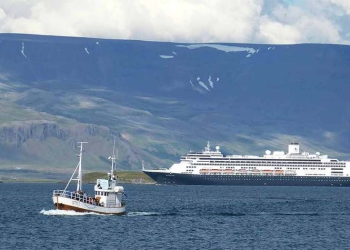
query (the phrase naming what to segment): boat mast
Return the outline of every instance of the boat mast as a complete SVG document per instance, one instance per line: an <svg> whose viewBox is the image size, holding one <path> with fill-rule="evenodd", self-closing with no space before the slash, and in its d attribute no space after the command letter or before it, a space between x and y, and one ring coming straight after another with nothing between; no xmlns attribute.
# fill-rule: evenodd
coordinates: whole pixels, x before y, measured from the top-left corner
<svg viewBox="0 0 350 250"><path fill-rule="evenodd" d="M80 146L79 144L80 150L79 157L78 170L77 187L77 191L81 191L82 189L82 160L83 148L83 144L88 142L79 142Z"/></svg>
<svg viewBox="0 0 350 250"><path fill-rule="evenodd" d="M111 160L111 171L110 173L112 178L113 174L113 173L115 169L115 161L117 158L115 154L115 136L114 138L113 151L113 155L110 157L109 157Z"/></svg>

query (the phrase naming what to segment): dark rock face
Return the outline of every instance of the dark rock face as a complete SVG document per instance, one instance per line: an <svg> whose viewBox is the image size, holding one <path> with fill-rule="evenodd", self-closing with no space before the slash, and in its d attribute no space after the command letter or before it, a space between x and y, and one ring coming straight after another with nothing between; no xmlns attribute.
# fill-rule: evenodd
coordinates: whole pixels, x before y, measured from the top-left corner
<svg viewBox="0 0 350 250"><path fill-rule="evenodd" d="M181 155L191 149L200 150L207 140L222 145L223 150L229 153L252 153L261 155L265 150L285 150L286 144L292 141L299 141L305 150L311 149L335 156L348 158L350 145L349 133L350 115L350 102L347 96L350 90L350 46L310 44L290 45L228 44L183 44L79 38L21 35L17 34L0 34L0 101L4 108L0 120L0 145L7 153L12 147L19 148L30 140L53 146L51 138L71 145L75 141L96 138L100 150L109 150L115 134L120 140L120 161L127 168L140 169L142 158L152 166L167 167ZM33 152L25 148L29 159ZM46 152L56 158L56 152ZM100 162L91 160L91 165ZM63 143L58 150L62 151Z"/></svg>
<svg viewBox="0 0 350 250"><path fill-rule="evenodd" d="M80 124L69 127L63 127L56 122L50 121L39 121L27 121L24 123L15 122L6 124L2 124L0 127L0 138L1 142L14 146L19 147L28 140L34 140L40 142L42 142L49 138L55 138L61 140L66 140L69 138L73 137L77 138L87 136L98 136L105 137L110 136L110 132L108 128L102 126L98 126L91 124Z"/></svg>
<svg viewBox="0 0 350 250"><path fill-rule="evenodd" d="M47 122L43 121L40 125L36 120L32 123L28 124L10 124L6 126L6 124L1 127L3 127L1 133L3 136L0 140L16 145L20 145L29 139L33 139L39 141L43 141L49 137L53 137L63 139L65 137L63 132L58 124L54 122Z"/></svg>

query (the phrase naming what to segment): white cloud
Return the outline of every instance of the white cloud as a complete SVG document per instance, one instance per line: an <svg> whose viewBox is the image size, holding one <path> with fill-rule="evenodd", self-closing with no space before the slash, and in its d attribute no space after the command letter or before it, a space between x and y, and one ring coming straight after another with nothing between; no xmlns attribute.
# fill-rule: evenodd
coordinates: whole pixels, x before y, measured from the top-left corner
<svg viewBox="0 0 350 250"><path fill-rule="evenodd" d="M6 18L6 14L3 9L0 8L0 22L4 21Z"/></svg>
<svg viewBox="0 0 350 250"><path fill-rule="evenodd" d="M261 19L261 23L260 23L256 37L258 41L270 43L274 44L278 43L283 44L290 44L302 41L303 37L302 35L297 28L292 26L292 25L285 24L271 20L272 19L266 16Z"/></svg>
<svg viewBox="0 0 350 250"><path fill-rule="evenodd" d="M340 33L341 29L337 24L327 17L332 6L332 5L325 0L322 0L318 2L308 1L308 7L303 8L296 6L285 6L281 4L276 5L269 15L262 16L257 36L257 40L273 43L293 43L297 42L302 43L350 43L346 39L341 37ZM330 8L326 8L327 5Z"/></svg>
<svg viewBox="0 0 350 250"><path fill-rule="evenodd" d="M344 11L348 14L346 15L350 15L350 1L348 0L329 0L329 2L333 4L338 6L339 7Z"/></svg>
<svg viewBox="0 0 350 250"><path fill-rule="evenodd" d="M0 32L72 36L124 39L150 40L193 43L194 42L206 43L214 42L251 43L299 43L303 42L336 43L350 44L348 27L350 26L350 0L314 0L296 1L276 0L272 1L256 0L144 0L105 0L101 1L91 0L0 0Z"/></svg>

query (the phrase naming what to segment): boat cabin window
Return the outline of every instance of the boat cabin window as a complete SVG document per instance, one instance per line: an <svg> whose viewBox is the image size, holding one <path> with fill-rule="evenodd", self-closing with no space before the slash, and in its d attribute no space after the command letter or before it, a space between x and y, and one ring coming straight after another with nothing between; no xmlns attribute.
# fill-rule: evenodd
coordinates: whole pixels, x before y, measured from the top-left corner
<svg viewBox="0 0 350 250"><path fill-rule="evenodd" d="M96 191L96 195L103 196L107 196L110 194L107 192Z"/></svg>

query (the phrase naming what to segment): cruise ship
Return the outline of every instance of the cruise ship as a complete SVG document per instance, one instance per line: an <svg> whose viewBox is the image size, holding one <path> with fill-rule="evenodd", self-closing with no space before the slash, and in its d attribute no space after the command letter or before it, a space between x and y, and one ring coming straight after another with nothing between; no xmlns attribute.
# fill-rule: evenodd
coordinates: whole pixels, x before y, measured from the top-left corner
<svg viewBox="0 0 350 250"><path fill-rule="evenodd" d="M288 146L288 152L280 151L272 151L266 150L265 155L261 156L247 155L230 155L224 156L220 150L219 146L215 146L215 150L211 150L209 141L202 152L190 152L186 155L181 157L180 162L172 165L169 169L147 170L143 168L143 172L155 180L157 184L180 185L234 185L267 186L330 186L345 187L350 186L350 161L343 161L336 159L330 158L326 155L322 155L318 152L312 154L305 152L300 152L299 143L290 143Z"/></svg>

